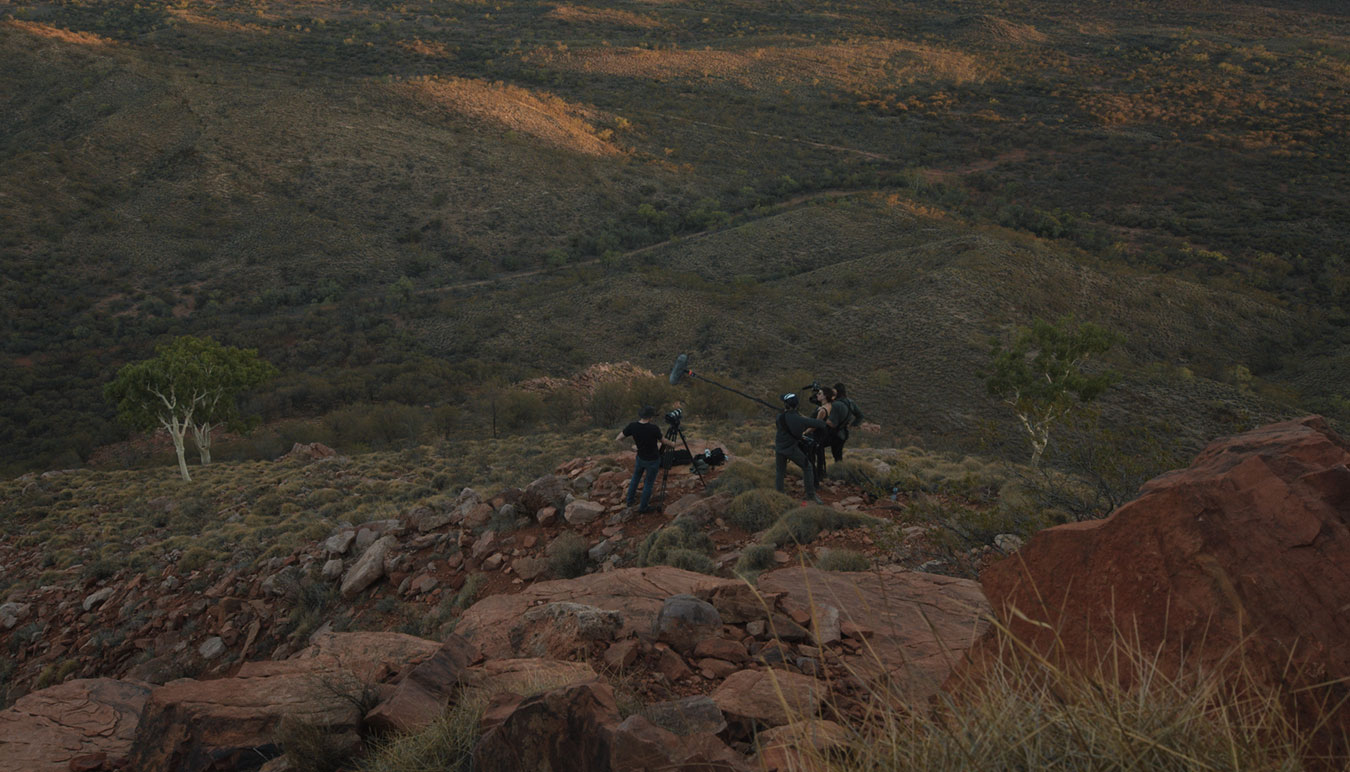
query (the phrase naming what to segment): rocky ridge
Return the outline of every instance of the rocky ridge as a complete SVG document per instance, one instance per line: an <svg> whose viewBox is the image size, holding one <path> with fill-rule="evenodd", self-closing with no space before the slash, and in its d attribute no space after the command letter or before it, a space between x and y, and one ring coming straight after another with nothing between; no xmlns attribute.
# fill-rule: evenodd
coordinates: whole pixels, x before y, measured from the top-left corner
<svg viewBox="0 0 1350 772"><path fill-rule="evenodd" d="M242 640L221 635L230 622L255 653L273 643L262 635L261 611L286 598L287 569L323 571L333 591L362 599L431 596L469 571L502 589L475 603L434 639L389 632L314 632L305 646L280 640L270 657L208 667L195 679L174 679L135 665L118 679L74 681L30 694L0 716L0 772L76 770L287 770L281 728L289 721L320 728L326 746L358 754L372 733L417 731L462 699L485 700L475 755L481 769L796 769L800 748L829 749L852 741L878 703L922 708L954 679L953 665L986 656L997 632L990 617L1031 644L1090 661L1110 644L1101 631L1133 627L1158 636L1160 613L1183 629L1186 651L1159 644L1163 655L1223 661L1205 647L1245 641L1245 656L1310 717L1341 728L1344 716L1311 713L1344 689L1343 599L1350 596L1346 558L1350 447L1319 419L1304 419L1217 441L1188 470L1157 478L1131 503L1106 520L1048 529L975 582L884 566L862 575L822 572L793 560L760 576L757 584L668 567L623 567L633 537L653 529L616 504L626 478L625 459L578 459L524 488L487 499L466 490L448 511L409 512L397 520L342 530L290 557L261 578L222 580L200 599L219 626L201 643L179 630L180 653L221 658ZM582 535L600 568L572 580L524 579L515 562L540 557L550 528ZM745 542L719 518L717 496L702 496L688 476L674 485L674 504L701 513L720 553ZM126 587L88 587L79 606L92 622ZM462 557L444 585L429 551L453 541ZM42 599L21 598L5 611L19 622L40 611ZM507 508L519 527L508 533L484 528ZM621 710L614 683L621 683L642 708ZM1296 664L1294 682L1282 683L1278 662ZM611 552L593 549L614 538ZM1331 736L1318 749L1336 749Z"/></svg>

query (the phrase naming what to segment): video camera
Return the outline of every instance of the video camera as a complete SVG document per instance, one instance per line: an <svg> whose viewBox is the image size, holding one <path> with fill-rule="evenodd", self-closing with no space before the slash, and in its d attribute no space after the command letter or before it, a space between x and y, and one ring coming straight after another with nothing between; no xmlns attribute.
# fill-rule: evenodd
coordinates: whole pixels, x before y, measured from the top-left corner
<svg viewBox="0 0 1350 772"><path fill-rule="evenodd" d="M821 401L818 393L822 387L818 381L814 381L802 388L802 392L811 394L808 401L817 406L821 406Z"/></svg>

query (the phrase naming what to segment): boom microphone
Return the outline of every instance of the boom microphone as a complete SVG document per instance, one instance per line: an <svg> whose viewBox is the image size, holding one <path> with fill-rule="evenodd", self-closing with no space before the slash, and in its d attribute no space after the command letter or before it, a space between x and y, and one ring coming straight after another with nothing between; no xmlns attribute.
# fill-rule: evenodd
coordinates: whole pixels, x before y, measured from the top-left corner
<svg viewBox="0 0 1350 772"><path fill-rule="evenodd" d="M673 386L678 384L686 376L734 393L751 400L771 410L776 412L779 408L758 398L694 373L688 368L692 357L688 354L680 354L676 359L669 375L669 384Z"/></svg>
<svg viewBox="0 0 1350 772"><path fill-rule="evenodd" d="M682 377L690 372L688 369L688 364L690 358L688 354L680 354L675 361L669 375L669 384L673 386L678 384Z"/></svg>

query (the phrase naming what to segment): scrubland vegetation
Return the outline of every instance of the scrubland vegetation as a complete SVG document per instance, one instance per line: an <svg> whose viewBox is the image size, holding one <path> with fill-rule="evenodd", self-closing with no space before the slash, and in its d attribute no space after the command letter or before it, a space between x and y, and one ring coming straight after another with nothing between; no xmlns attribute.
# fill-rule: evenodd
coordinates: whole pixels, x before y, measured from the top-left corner
<svg viewBox="0 0 1350 772"><path fill-rule="evenodd" d="M615 450L611 435L640 405L684 403L690 436L716 440L736 457L714 486L732 499L727 522L745 536L737 560L716 565L714 544L686 519L636 540L632 562L757 577L790 549L823 570L862 571L893 562L964 577L1041 527L1104 515L1214 436L1301 411L1350 421L1350 196L1350 15L1329 0L1157 4L854 0L793 6L732 2L562 4L526 0L347 3L30 0L0 7L0 549L43 547L36 573L0 572L0 598L49 584L92 584L130 570L154 578L171 561L196 593L219 573L253 569L347 523L385 519L477 489L523 484L570 458ZM1140 676L1126 689L1111 674L1068 672L1008 642L964 693L920 714L881 696L820 769L1300 769L1311 756L1283 706L1241 673L1164 672L1122 640L1118 657ZM170 445L120 426L102 391L122 366L187 333L258 351L280 375L239 402L258 430L221 437L189 487L175 478ZM774 493L767 413L725 390L623 372L589 382L541 382L619 360L662 374L678 352L694 352L696 369L768 398L818 379L846 381L880 431L858 434L829 476L896 507L893 521L808 506ZM985 392L991 337L1012 344L1015 327L1068 315L1100 325L1118 342L1089 374L1118 373L1111 390L1058 426L1039 463L1030 467L1013 417ZM391 742L366 762L367 769L464 768L483 703L467 698L430 731ZM301 638L333 614L333 587L301 577L287 633ZM429 635L485 590L478 574L404 628ZM585 538L552 542L547 575L577 577L591 566ZM319 441L341 454L312 464L276 460L295 444ZM71 660L52 663L35 687L70 677ZM39 632L29 625L11 635L12 654ZM0 661L4 701L14 665Z"/></svg>
<svg viewBox="0 0 1350 772"><path fill-rule="evenodd" d="M566 6L532 3L275 4L13 3L3 11L0 42L9 84L0 98L0 301L5 307L0 375L0 472L140 462L134 453L111 459L95 450L127 435L98 393L118 367L178 334L212 335L225 344L259 349L284 375L249 407L270 423L293 421L371 448L491 433L491 396L497 393L509 433L568 423L577 405L499 392L527 376L566 374L594 361L628 359L660 372L679 349L699 352L701 365L766 391L788 371L845 379L895 438L972 450L986 421L1005 421L979 388L976 373L988 335L1065 312L1109 326L1127 338L1111 364L1125 379L1101 408L1116 423L1141 411L1192 448L1205 437L1299 409L1345 417L1347 159L1348 19L1334 3L1146 10L1107 3L1052 4L847 2L792 11L734 4Z"/></svg>

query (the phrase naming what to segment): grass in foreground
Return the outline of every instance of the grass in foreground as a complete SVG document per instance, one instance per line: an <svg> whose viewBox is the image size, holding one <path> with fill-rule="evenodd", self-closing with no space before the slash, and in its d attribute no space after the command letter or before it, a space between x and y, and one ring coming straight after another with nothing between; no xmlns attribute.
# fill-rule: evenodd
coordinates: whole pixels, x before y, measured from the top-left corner
<svg viewBox="0 0 1350 772"><path fill-rule="evenodd" d="M932 711L897 705L880 692L873 693L872 709L861 726L854 726L848 742L832 750L807 750L804 768L824 770L915 770L944 771L1065 770L1092 772L1111 770L1177 771L1224 770L1231 772L1344 768L1347 759L1326 759L1313 752L1312 732L1298 726L1287 705L1288 696L1267 685L1241 665L1241 649L1213 670L1188 667L1174 673L1118 635L1102 665L1088 673L1062 667L1030 652L1000 629L1004 649L961 677L954 694L941 693L939 705Z"/></svg>

